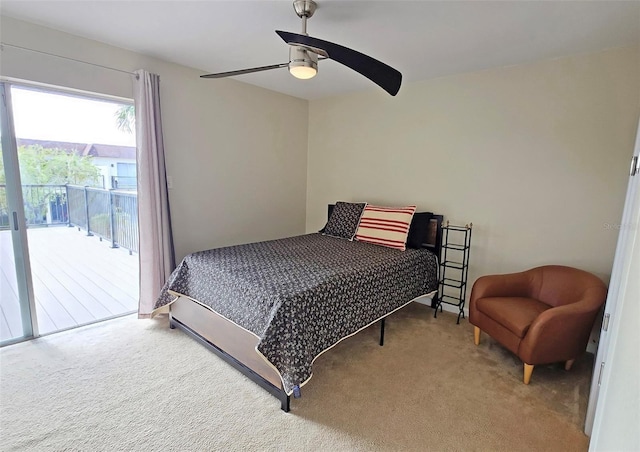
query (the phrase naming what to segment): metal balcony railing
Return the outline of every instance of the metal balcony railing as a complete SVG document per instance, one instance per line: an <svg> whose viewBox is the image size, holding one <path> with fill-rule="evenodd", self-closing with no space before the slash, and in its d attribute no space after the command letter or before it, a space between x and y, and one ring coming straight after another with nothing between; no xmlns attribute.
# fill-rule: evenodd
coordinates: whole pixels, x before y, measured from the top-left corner
<svg viewBox="0 0 640 452"><path fill-rule="evenodd" d="M68 223L67 208L66 209L67 199L66 189L64 185L23 185L22 190L25 214L27 225L33 227ZM0 229L5 229L9 228L9 215L6 191L6 185L2 184L0 187Z"/></svg>
<svg viewBox="0 0 640 452"><path fill-rule="evenodd" d="M112 247L122 247L132 252L138 252L138 231L137 192L109 190L73 185L23 185L22 189L27 223L28 227L63 225L75 226L86 231L88 235L94 235L111 242ZM0 229L8 229L10 226L5 185L0 185Z"/></svg>

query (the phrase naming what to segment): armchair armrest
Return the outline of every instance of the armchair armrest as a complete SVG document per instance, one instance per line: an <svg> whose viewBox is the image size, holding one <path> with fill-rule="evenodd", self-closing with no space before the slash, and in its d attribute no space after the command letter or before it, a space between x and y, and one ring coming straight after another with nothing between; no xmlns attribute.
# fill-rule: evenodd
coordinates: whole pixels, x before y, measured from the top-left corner
<svg viewBox="0 0 640 452"><path fill-rule="evenodd" d="M564 361L575 358L585 351L594 322L600 307L586 302L578 302L549 309L542 313L534 320L519 347L518 355L525 363L535 365Z"/></svg>
<svg viewBox="0 0 640 452"><path fill-rule="evenodd" d="M472 304L476 299L491 297L531 297L531 288L532 276L529 271L515 273L483 276L476 280L473 286L470 299Z"/></svg>

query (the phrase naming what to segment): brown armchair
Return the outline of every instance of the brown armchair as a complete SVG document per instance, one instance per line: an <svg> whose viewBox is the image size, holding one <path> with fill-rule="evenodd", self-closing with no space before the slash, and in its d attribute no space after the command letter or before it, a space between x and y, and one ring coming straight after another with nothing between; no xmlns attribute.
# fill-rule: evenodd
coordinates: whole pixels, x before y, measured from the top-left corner
<svg viewBox="0 0 640 452"><path fill-rule="evenodd" d="M477 346L480 342L480 332L483 331L514 353L524 362L524 383L529 384L534 366L564 361L566 370L570 369L576 358L585 351L595 319L606 298L607 290L603 282L593 274L570 267L552 265L539 267L519 273L483 276L474 283L470 299L469 320L474 326L474 341Z"/></svg>

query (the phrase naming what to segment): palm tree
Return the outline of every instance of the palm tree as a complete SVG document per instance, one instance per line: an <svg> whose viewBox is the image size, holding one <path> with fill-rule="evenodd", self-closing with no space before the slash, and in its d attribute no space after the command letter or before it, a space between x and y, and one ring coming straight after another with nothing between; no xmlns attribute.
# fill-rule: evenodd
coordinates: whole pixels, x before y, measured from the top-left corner
<svg viewBox="0 0 640 452"><path fill-rule="evenodd" d="M116 125L118 130L129 133L133 133L135 129L135 111L133 105L121 105L116 111L115 115L116 121Z"/></svg>

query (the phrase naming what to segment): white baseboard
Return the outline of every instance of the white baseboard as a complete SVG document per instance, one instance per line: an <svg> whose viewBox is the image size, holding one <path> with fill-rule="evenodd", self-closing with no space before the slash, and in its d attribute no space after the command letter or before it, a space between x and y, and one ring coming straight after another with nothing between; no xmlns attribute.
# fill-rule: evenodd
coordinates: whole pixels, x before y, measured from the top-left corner
<svg viewBox="0 0 640 452"><path fill-rule="evenodd" d="M457 306L442 303L442 307L443 311L453 313L457 315L460 312ZM419 303L431 306L432 301L432 297L425 296L414 300ZM463 310L465 317L467 319L469 314L468 312L468 308L465 307Z"/></svg>

